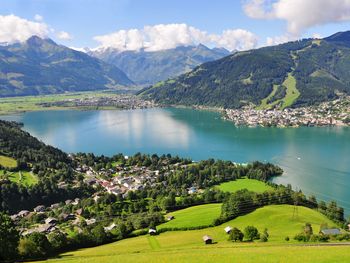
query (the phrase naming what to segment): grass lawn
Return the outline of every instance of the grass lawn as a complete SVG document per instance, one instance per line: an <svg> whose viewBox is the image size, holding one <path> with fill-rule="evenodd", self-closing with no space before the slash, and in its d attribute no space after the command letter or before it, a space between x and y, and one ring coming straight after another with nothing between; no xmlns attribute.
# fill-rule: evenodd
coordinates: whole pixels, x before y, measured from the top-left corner
<svg viewBox="0 0 350 263"><path fill-rule="evenodd" d="M220 216L221 210L221 204L208 204L204 205L200 205L191 207L173 212L167 215L172 215L176 218L157 227L158 229L170 227L193 227L206 226L212 224L214 220Z"/></svg>
<svg viewBox="0 0 350 263"><path fill-rule="evenodd" d="M260 110L265 109L270 109L279 103L282 102L281 110L282 109L283 109L291 106L300 95L300 93L296 87L296 80L294 76L293 77L292 72L290 72L287 77L282 84L282 85L286 87L286 94L284 98L268 103L269 98L270 99L275 95L278 90L279 86L277 85L273 85L273 89L271 93L265 98L261 100L261 103L256 109Z"/></svg>
<svg viewBox="0 0 350 263"><path fill-rule="evenodd" d="M243 179L238 179L234 181L227 182L220 184L217 188L225 192L235 192L239 190L246 189L254 192L261 193L270 190L272 190L272 187L261 181L252 179L245 178Z"/></svg>
<svg viewBox="0 0 350 263"><path fill-rule="evenodd" d="M38 181L38 177L31 172L25 171L20 171L18 172L7 172L8 178L10 181L27 186L33 185L37 183ZM0 170L0 175L3 175L3 170Z"/></svg>
<svg viewBox="0 0 350 263"><path fill-rule="evenodd" d="M166 232L154 237L148 235L127 239L117 242L93 248L83 249L62 254L56 259L51 259L47 262L92 262L96 263L115 262L255 262L350 262L350 246L305 246L292 240L288 242L283 239L288 235L292 237L300 231L305 222L310 222L317 233L321 223L327 223L332 227L332 222L316 211L303 207L298 208L298 217L292 217L294 207L287 205L276 205L261 208L247 215L235 219L220 226L199 230ZM227 236L223 228L228 225L242 229L248 225L254 225L261 231L266 227L269 231L270 238L268 243L255 242L251 243L246 242L240 243L233 243L227 240ZM201 237L206 234L211 235L216 243L212 245L204 245Z"/></svg>
<svg viewBox="0 0 350 263"><path fill-rule="evenodd" d="M0 165L7 168L13 168L17 167L17 161L14 159L13 158L1 155L0 156Z"/></svg>
<svg viewBox="0 0 350 263"><path fill-rule="evenodd" d="M36 96L24 96L18 97L0 98L0 114L8 114L28 111L49 110L67 109L74 108L69 106L70 105L59 107L60 106L45 107L38 104L43 103L51 103L65 100L70 99L84 98L93 96L96 97L107 96L105 95L112 96L115 94L106 92L100 91L98 92L76 92L61 94L56 94ZM83 110L85 108L79 107Z"/></svg>
<svg viewBox="0 0 350 263"><path fill-rule="evenodd" d="M287 88L286 93L286 95L283 101L282 109L286 108L292 105L296 99L300 96L300 93L296 87L296 80L292 73L288 73L288 77L286 79L283 83L283 85Z"/></svg>
<svg viewBox="0 0 350 263"><path fill-rule="evenodd" d="M258 110L269 109L273 107L271 106L273 106L279 102L279 100L276 101L272 103L268 103L268 100L272 98L276 93L278 91L279 85L275 85L277 84L273 85L273 89L271 93L266 98L262 99L260 106L257 107Z"/></svg>

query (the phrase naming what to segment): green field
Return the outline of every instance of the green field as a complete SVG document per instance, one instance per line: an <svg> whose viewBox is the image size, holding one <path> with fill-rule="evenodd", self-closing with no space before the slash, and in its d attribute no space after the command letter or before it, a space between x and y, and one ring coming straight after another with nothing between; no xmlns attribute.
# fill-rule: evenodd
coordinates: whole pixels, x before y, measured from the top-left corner
<svg viewBox="0 0 350 263"><path fill-rule="evenodd" d="M13 168L17 167L17 161L14 159L13 158L1 155L0 156L0 165L7 168Z"/></svg>
<svg viewBox="0 0 350 263"><path fill-rule="evenodd" d="M261 208L245 216L239 217L220 226L198 230L166 232L154 237L148 235L127 239L117 242L93 248L83 249L62 254L60 258L48 260L51 262L93 262L97 263L114 262L298 262L350 262L350 246L306 246L302 243L297 243L292 240L288 242L283 239L287 236L292 237L301 230L306 221L312 224L314 232L318 232L321 223L327 223L332 227L332 222L316 211L303 207L298 207L298 215L293 217L294 206L284 205L277 205ZM260 230L268 228L270 238L268 243L254 242L233 243L227 240L227 236L223 229L227 225L234 227L243 228L248 225L255 225ZM216 243L212 245L204 245L201 237L206 234L211 235Z"/></svg>
<svg viewBox="0 0 350 263"><path fill-rule="evenodd" d="M270 103L267 102L275 95L278 90L279 86L277 85L273 85L273 89L271 93L265 98L261 100L261 103L256 109L260 110L265 109L270 109L277 105L277 104L282 103L281 108L282 109L284 109L291 106L296 100L300 95L300 93L296 87L296 80L294 76L293 77L292 72L290 72L287 77L282 84L286 89L286 94L284 98L276 100Z"/></svg>
<svg viewBox="0 0 350 263"><path fill-rule="evenodd" d="M272 103L268 103L269 100L274 97L277 91L278 91L279 85L273 85L273 89L271 93L266 98L262 99L261 104L256 108L259 110L265 109L269 109L271 108L279 102L279 100L275 101Z"/></svg>
<svg viewBox="0 0 350 263"><path fill-rule="evenodd" d="M60 107L56 106L45 107L38 104L43 103L50 103L57 102L70 99L84 98L93 96L96 97L100 97L108 95L112 96L114 94L101 91L99 92L78 92L61 94L57 94L36 96L13 97L5 98L0 98L0 114L7 114L23 112L30 111L49 110L70 109L75 107L70 107L69 104L65 106Z"/></svg>
<svg viewBox="0 0 350 263"><path fill-rule="evenodd" d="M252 179L245 178L243 179L238 179L234 181L227 182L220 184L217 188L225 192L235 192L239 190L246 189L254 192L261 193L273 189L272 187L261 181L256 180Z"/></svg>
<svg viewBox="0 0 350 263"><path fill-rule="evenodd" d="M288 76L282 85L284 85L287 89L285 98L283 98L283 102L282 109L286 108L292 105L295 101L300 95L300 93L296 87L296 80L292 73L288 73Z"/></svg>
<svg viewBox="0 0 350 263"><path fill-rule="evenodd" d="M10 181L27 186L33 185L37 183L38 181L38 177L31 172L25 171L20 171L18 172L8 172L7 171L6 176ZM4 173L4 171L2 170L0 170L0 177L3 177Z"/></svg>
<svg viewBox="0 0 350 263"><path fill-rule="evenodd" d="M207 226L212 224L214 220L220 216L221 210L221 204L209 204L205 205L200 205L191 207L173 212L167 215L171 215L176 218L157 227L158 229L167 228L179 228L196 227Z"/></svg>

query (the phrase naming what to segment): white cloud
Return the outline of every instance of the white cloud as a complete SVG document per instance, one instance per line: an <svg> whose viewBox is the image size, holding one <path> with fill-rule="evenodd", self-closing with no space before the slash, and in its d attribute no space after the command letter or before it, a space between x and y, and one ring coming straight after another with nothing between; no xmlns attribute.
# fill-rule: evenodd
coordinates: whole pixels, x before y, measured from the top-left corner
<svg viewBox="0 0 350 263"><path fill-rule="evenodd" d="M142 29L138 29L120 30L110 34L95 36L93 39L100 43L100 47L112 47L122 51L125 50L139 50L143 48L148 51L155 51L169 49L184 45L194 45L199 43L221 47L231 50L237 49L242 50L254 48L257 44L257 37L251 32L241 29L234 29L226 30L221 34L209 34L206 32L191 26L184 24L159 24L152 26L146 26Z"/></svg>
<svg viewBox="0 0 350 263"><path fill-rule="evenodd" d="M46 37L49 31L48 26L44 23L35 22L23 19L12 14L4 16L0 15L0 42L14 43L19 41L21 42L26 40L33 35L36 35L40 37Z"/></svg>
<svg viewBox="0 0 350 263"><path fill-rule="evenodd" d="M87 52L92 51L92 49L85 47L77 47L72 46L68 47L71 48L71 49L85 53L89 53Z"/></svg>
<svg viewBox="0 0 350 263"><path fill-rule="evenodd" d="M211 39L214 44L218 47L223 47L229 50L243 50L252 49L256 47L258 40L258 38L252 33L248 31L241 29L236 29L232 30L226 30L220 35L212 34L214 35L209 35L209 39Z"/></svg>
<svg viewBox="0 0 350 263"><path fill-rule="evenodd" d="M56 36L58 36L56 37L62 40L71 40L72 38L72 36L68 33L64 31L59 31L61 32L58 32Z"/></svg>
<svg viewBox="0 0 350 263"><path fill-rule="evenodd" d="M291 41L297 40L297 38L293 36L287 34L285 35L278 36L272 37L267 37L266 41L266 45L269 46L277 45L285 43Z"/></svg>
<svg viewBox="0 0 350 263"><path fill-rule="evenodd" d="M322 37L323 36L319 33L313 33L312 38L317 39L321 39Z"/></svg>
<svg viewBox="0 0 350 263"><path fill-rule="evenodd" d="M295 36L300 35L305 30L311 27L329 23L346 21L350 20L350 0L273 0L247 0L243 6L244 11L249 17L259 19L278 19L285 20L287 24L288 33Z"/></svg>
<svg viewBox="0 0 350 263"><path fill-rule="evenodd" d="M43 16L42 16L38 14L37 13L34 17L34 20L38 22L42 22L43 20Z"/></svg>

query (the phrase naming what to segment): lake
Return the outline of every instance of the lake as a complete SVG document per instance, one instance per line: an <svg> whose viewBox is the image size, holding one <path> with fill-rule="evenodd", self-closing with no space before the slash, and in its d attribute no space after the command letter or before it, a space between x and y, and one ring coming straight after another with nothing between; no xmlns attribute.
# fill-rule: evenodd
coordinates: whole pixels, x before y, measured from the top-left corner
<svg viewBox="0 0 350 263"><path fill-rule="evenodd" d="M96 154L112 155L120 152L126 155L131 155L137 152L178 155L182 157L189 157L195 160L213 158L229 160L242 163L258 160L271 162L281 166L284 170L283 176L273 179L275 183L291 184L294 189L300 189L309 194L314 194L321 200L335 200L346 209L348 215L350 210L350 128L346 127L257 128L235 127L231 122L222 120L220 114L215 112L175 108L157 108L153 109L117 111L76 111L72 110L62 111L30 112L18 115L0 116L3 119L20 121L24 123L24 129L48 144L55 146L67 152L92 152Z"/></svg>

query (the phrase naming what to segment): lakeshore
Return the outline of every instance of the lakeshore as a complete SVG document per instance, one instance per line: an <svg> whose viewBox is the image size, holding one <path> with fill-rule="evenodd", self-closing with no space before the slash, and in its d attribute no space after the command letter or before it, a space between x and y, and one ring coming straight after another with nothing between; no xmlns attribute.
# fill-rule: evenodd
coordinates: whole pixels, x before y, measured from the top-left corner
<svg viewBox="0 0 350 263"><path fill-rule="evenodd" d="M296 108L287 108L283 110L273 109L258 110L252 107L247 107L240 109L224 109L224 119L231 121L237 126L245 126L254 127L258 126L265 127L285 127L316 126L350 126L350 96L345 96L336 100L319 104L321 105Z"/></svg>
<svg viewBox="0 0 350 263"><path fill-rule="evenodd" d="M337 200L341 206L345 207L348 214L350 210L350 206L347 201L350 197L348 189L350 165L347 158L350 154L350 132L349 127L303 127L295 128L287 127L282 129L275 127L264 128L260 127L251 128L244 126L235 126L231 122L222 120L220 113L206 110L195 110L187 108L151 108L134 110L97 110L83 111L71 110L26 112L22 114L6 115L0 116L2 119L19 121L24 124L23 128L43 141L70 153L89 152L110 156L116 153L121 152L130 156L138 152L178 155L191 158L196 161L210 158L228 160L240 163L247 163L254 160L269 161L282 167L285 172L281 177L274 179L275 183L289 184L309 194L315 193L318 197L324 200ZM329 181L334 182L330 186Z"/></svg>
<svg viewBox="0 0 350 263"><path fill-rule="evenodd" d="M103 110L136 109L152 108L157 106L154 102L143 100L133 94L114 91L102 91L100 92L81 92L35 96L10 97L0 98L0 115L15 114L34 111L63 110Z"/></svg>

